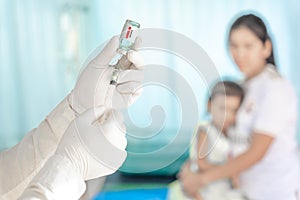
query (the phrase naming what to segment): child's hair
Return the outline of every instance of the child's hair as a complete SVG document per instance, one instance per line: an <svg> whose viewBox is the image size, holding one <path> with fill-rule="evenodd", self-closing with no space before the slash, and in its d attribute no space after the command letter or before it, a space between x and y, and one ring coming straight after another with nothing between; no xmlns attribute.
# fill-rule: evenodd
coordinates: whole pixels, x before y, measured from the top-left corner
<svg viewBox="0 0 300 200"><path fill-rule="evenodd" d="M242 87L238 84L232 81L220 81L216 83L212 89L211 92L209 99L210 102L215 96L220 95L233 96L237 96L241 98L241 104L244 98L244 91Z"/></svg>

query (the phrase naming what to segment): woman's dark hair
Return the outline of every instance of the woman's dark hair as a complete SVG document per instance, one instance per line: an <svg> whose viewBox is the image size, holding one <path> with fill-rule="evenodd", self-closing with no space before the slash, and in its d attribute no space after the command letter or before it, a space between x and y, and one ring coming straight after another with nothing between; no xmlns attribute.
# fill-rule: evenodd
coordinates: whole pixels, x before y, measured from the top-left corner
<svg viewBox="0 0 300 200"><path fill-rule="evenodd" d="M242 103L245 94L243 89L240 85L235 82L225 80L227 81L220 81L215 84L212 89L211 92L209 99L210 102L215 96L220 95L232 96L236 96L240 97L241 101L239 102Z"/></svg>
<svg viewBox="0 0 300 200"><path fill-rule="evenodd" d="M246 14L248 15L244 15L238 18L232 25L229 32L229 38L230 36L232 31L241 27L245 27L252 31L264 44L268 39L271 42L272 46L271 53L269 57L266 61L269 63L274 64L272 65L276 66L274 57L273 48L273 44L271 39L269 35L265 24L262 20L262 19L255 15L251 14Z"/></svg>

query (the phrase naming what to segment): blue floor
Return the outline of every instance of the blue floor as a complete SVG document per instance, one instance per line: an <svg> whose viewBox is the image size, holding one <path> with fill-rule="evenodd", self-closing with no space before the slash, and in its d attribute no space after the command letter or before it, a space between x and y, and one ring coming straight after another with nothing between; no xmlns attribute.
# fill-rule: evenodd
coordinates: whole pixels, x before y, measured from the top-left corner
<svg viewBox="0 0 300 200"><path fill-rule="evenodd" d="M102 192L93 199L95 200L122 200L126 199L135 200L166 200L167 192L167 188L159 188L157 189L135 189L116 191L112 191Z"/></svg>
<svg viewBox="0 0 300 200"><path fill-rule="evenodd" d="M167 186L177 178L173 176L164 176L142 175L131 175L117 172L107 177L106 181L102 190L93 200L153 200L166 200L168 190Z"/></svg>

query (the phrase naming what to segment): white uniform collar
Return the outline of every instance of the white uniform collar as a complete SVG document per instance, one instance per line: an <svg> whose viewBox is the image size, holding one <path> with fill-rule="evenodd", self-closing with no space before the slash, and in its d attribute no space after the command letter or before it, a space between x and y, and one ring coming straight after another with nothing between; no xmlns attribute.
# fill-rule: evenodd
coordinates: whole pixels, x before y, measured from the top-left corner
<svg viewBox="0 0 300 200"><path fill-rule="evenodd" d="M267 63L264 69L257 75L249 80L246 80L243 85L246 90L248 89L250 85L254 84L258 80L265 76L271 72L272 74L272 72L276 72L276 69L274 65L270 63Z"/></svg>

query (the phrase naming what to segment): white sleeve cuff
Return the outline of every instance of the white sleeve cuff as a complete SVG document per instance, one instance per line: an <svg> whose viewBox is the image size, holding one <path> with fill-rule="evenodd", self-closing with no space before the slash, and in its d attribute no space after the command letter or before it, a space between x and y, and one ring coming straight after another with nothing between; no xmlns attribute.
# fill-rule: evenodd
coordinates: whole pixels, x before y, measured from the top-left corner
<svg viewBox="0 0 300 200"><path fill-rule="evenodd" d="M50 158L42 169L32 181L24 192L19 199L24 200L31 200L40 199L40 200L47 199L51 199L55 200L66 199L70 200L75 199L79 199L84 192L86 188L85 182L79 173L73 167L73 166L69 160L59 155L55 155Z"/></svg>

